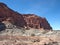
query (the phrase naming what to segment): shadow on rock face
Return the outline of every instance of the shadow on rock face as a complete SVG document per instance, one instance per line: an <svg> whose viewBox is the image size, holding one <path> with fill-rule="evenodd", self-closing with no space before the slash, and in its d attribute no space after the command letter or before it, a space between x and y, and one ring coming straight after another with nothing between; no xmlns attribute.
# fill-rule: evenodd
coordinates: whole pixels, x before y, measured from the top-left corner
<svg viewBox="0 0 60 45"><path fill-rule="evenodd" d="M2 31L6 29L6 27L4 23L0 22L0 31Z"/></svg>

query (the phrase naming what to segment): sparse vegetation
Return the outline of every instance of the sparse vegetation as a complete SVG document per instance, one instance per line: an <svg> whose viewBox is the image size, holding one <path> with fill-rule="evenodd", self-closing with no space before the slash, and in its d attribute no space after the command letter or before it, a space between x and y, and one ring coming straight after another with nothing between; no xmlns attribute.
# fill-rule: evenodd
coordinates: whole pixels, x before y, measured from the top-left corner
<svg viewBox="0 0 60 45"><path fill-rule="evenodd" d="M35 34L31 34L31 36L35 36Z"/></svg>

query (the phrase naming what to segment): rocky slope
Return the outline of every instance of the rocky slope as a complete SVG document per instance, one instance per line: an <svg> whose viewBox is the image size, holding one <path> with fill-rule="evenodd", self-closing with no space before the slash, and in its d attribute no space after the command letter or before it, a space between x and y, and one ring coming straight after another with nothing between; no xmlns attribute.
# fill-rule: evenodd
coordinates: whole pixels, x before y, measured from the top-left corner
<svg viewBox="0 0 60 45"><path fill-rule="evenodd" d="M10 23L14 25L15 25L15 27L21 28L20 27L26 28L30 28L43 29L50 29L48 30L52 29L52 28L46 19L47 18L43 18L38 16L34 14L19 14L19 13L12 10L13 9L8 8L8 6L3 3L0 3L0 22L4 23L5 24L9 24L7 26L8 28ZM13 27L14 27L14 26L13 26Z"/></svg>
<svg viewBox="0 0 60 45"><path fill-rule="evenodd" d="M16 25L22 27L27 24L25 22L25 21L22 15L14 11L7 7L8 6L3 3L0 3L0 21L3 22L3 21L7 22L5 21L10 22L14 25Z"/></svg>
<svg viewBox="0 0 60 45"><path fill-rule="evenodd" d="M7 29L3 31L0 32L0 45L60 45L60 31L56 30L58 31L50 31L46 30L48 31L43 30L33 29L28 30L22 29L17 29L13 28L15 29ZM31 32L31 30L32 30L32 31Z"/></svg>
<svg viewBox="0 0 60 45"><path fill-rule="evenodd" d="M44 37L36 37L38 36L34 37L28 36L30 37L26 36L27 37L23 36L11 36L5 35L7 36L0 36L0 45L60 45L60 43L56 41L58 40L54 37L48 37L50 38ZM4 39L4 37L5 37L5 38ZM53 38L54 38L54 39L53 40ZM55 39L56 39L56 40L55 41Z"/></svg>

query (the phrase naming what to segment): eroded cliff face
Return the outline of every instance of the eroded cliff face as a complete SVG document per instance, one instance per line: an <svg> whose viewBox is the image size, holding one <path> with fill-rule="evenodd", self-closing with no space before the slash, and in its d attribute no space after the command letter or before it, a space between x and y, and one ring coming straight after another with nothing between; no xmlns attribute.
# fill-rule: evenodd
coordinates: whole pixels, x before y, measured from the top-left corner
<svg viewBox="0 0 60 45"><path fill-rule="evenodd" d="M34 14L25 14L23 15L25 22L26 20L27 26L27 27L39 29L52 29L52 28L46 19L47 18L43 18L38 16Z"/></svg>
<svg viewBox="0 0 60 45"><path fill-rule="evenodd" d="M5 5L6 4L0 3L0 20L1 22L5 21L10 22L14 25L22 27L25 25L26 25L26 23L22 15L12 10Z"/></svg>
<svg viewBox="0 0 60 45"><path fill-rule="evenodd" d="M12 24L17 26L18 27L22 27L26 28L24 27L29 28L42 29L40 28L46 29L50 29L48 30L52 29L50 25L46 19L33 14L19 14L19 13L14 11L7 7L8 6L3 3L0 3L0 22L10 22Z"/></svg>

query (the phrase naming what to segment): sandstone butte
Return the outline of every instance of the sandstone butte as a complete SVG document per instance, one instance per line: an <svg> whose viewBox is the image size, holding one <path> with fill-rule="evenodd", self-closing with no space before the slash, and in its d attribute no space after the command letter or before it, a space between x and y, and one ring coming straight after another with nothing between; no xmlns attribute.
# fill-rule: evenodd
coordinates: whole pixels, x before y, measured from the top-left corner
<svg viewBox="0 0 60 45"><path fill-rule="evenodd" d="M0 3L0 22L6 21L11 23L17 27L29 28L42 29L43 28L44 29L48 29L48 30L52 29L52 28L46 19L47 18L40 17L34 14L21 14L15 11L14 11L7 6L6 4L2 3Z"/></svg>

